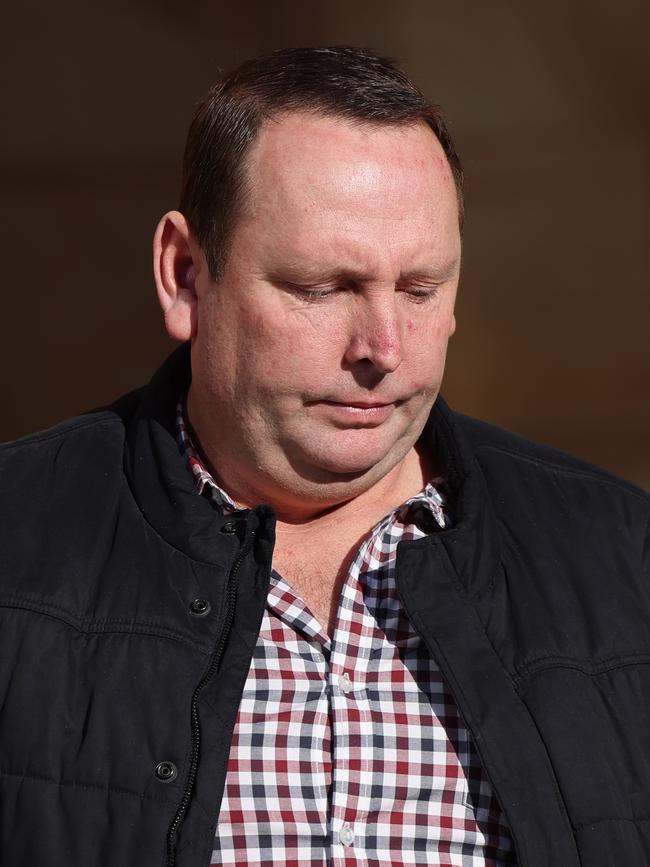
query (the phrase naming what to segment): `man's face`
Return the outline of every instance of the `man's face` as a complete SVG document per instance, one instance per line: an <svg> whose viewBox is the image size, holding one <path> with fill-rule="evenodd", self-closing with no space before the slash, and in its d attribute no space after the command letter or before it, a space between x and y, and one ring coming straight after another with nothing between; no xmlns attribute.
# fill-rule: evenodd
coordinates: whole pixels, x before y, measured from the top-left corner
<svg viewBox="0 0 650 867"><path fill-rule="evenodd" d="M457 197L451 172L438 140L424 123L407 126L378 126L295 112L266 122L247 160L248 187L243 215L235 226L225 272L217 284L201 266L197 280L197 329L192 352L193 381L190 393L190 416L221 480L257 482L260 494L266 490L323 491L323 499L339 497L347 485L381 478L403 459L417 440L440 385L448 340L454 329L453 311L459 271L460 251Z"/></svg>

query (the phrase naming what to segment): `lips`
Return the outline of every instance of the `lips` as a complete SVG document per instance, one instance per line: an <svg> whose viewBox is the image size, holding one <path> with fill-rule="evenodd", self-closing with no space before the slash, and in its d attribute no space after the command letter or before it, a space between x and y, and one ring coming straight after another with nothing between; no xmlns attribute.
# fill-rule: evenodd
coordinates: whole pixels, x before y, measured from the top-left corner
<svg viewBox="0 0 650 867"><path fill-rule="evenodd" d="M324 400L319 402L326 405L341 406L363 410L385 407L394 405L394 402L374 402L352 401L342 401Z"/></svg>
<svg viewBox="0 0 650 867"><path fill-rule="evenodd" d="M317 411L326 416L331 423L341 428L377 427L388 419L396 407L396 403L391 402L365 401L345 401L322 400L311 402Z"/></svg>

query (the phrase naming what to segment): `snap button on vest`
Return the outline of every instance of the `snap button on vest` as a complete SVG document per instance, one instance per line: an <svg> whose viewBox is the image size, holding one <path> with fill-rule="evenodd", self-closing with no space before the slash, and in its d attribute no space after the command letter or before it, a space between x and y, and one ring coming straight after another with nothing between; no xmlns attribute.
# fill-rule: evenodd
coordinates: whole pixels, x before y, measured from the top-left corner
<svg viewBox="0 0 650 867"><path fill-rule="evenodd" d="M158 780L165 783L171 782L177 777L178 773L176 765L169 761L163 761L158 764L155 769L155 774Z"/></svg>
<svg viewBox="0 0 650 867"><path fill-rule="evenodd" d="M195 598L190 605L190 613L198 618L206 615L210 612L211 608L210 602L208 600L201 598Z"/></svg>
<svg viewBox="0 0 650 867"><path fill-rule="evenodd" d="M232 534L236 533L238 522L234 521L229 521L222 525L221 529L221 533Z"/></svg>

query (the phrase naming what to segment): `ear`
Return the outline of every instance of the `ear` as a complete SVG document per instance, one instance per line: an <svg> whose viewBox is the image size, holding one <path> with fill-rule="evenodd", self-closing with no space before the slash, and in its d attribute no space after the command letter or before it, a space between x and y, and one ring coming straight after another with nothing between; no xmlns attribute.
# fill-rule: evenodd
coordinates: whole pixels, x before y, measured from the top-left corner
<svg viewBox="0 0 650 867"><path fill-rule="evenodd" d="M201 267L207 267L201 250L195 241L185 217L179 211L170 211L162 217L155 231L153 242L153 268L159 302L163 311L166 329L172 338L182 341L186 341L196 336L198 307L197 309L196 279Z"/></svg>
<svg viewBox="0 0 650 867"><path fill-rule="evenodd" d="M449 337L451 337L455 334L457 325L456 318L455 314L452 314L449 333Z"/></svg>

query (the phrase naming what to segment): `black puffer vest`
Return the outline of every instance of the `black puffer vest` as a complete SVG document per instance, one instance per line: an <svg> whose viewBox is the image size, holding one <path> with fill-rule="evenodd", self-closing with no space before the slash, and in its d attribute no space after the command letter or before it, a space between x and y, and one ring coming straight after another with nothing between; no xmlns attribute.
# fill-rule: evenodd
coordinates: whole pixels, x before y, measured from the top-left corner
<svg viewBox="0 0 650 867"><path fill-rule="evenodd" d="M264 610L273 548L273 513L260 506L236 522L218 516L196 490L178 454L173 431L175 401L190 379L186 347L169 360L148 387L105 409L0 448L0 863L5 867L202 867L209 864L235 716ZM439 399L423 435L444 462L456 524L452 529L399 545L397 581L401 599L453 692L510 825L521 867L638 867L650 864L650 586L646 542L649 503L641 491L576 460L453 413Z"/></svg>

